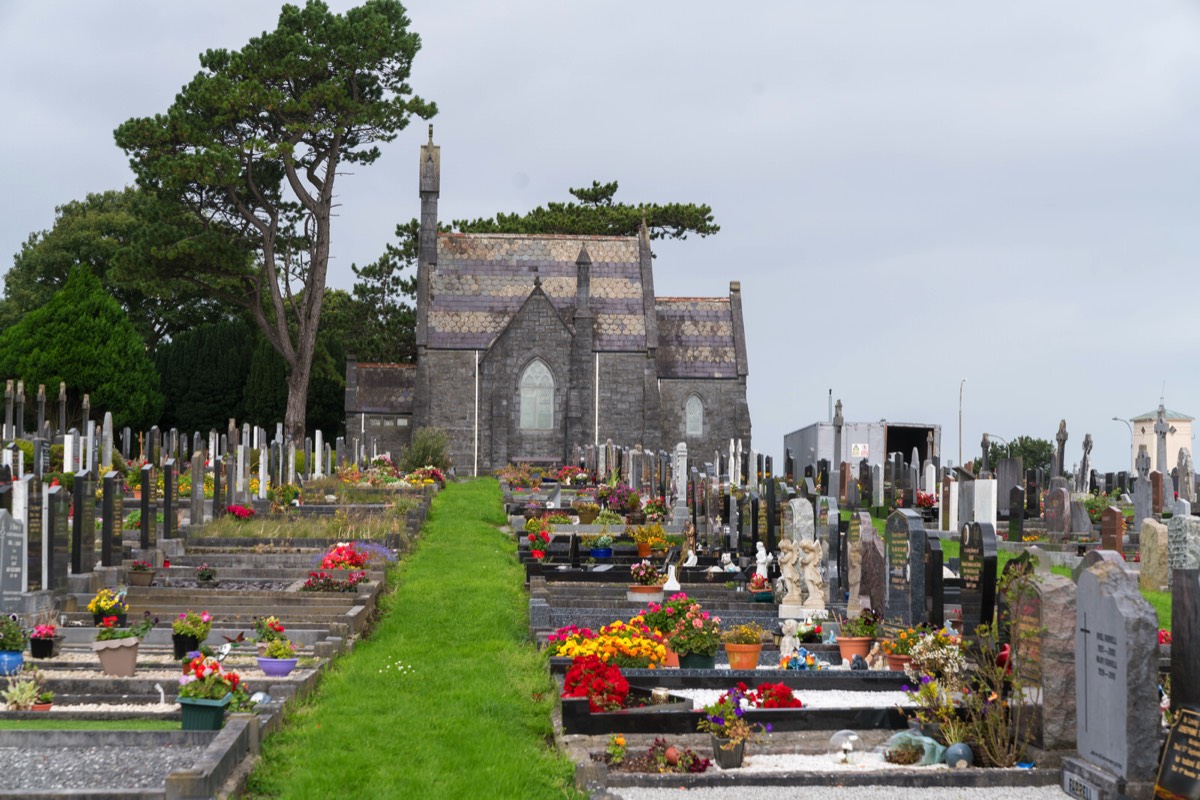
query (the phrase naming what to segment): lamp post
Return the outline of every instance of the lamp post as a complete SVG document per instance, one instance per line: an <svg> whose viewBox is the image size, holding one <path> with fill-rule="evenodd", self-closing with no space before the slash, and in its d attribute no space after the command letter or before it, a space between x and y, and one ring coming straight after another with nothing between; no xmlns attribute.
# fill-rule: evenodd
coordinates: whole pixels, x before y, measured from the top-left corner
<svg viewBox="0 0 1200 800"><path fill-rule="evenodd" d="M958 452L959 466L963 465L962 446L962 431L963 409L963 391L966 380L964 377L960 382L959 412L958 427Z"/></svg>
<svg viewBox="0 0 1200 800"><path fill-rule="evenodd" d="M1132 425L1130 421L1126 419L1115 416L1111 420L1122 422L1129 428L1130 439L1131 443L1130 450L1131 454L1130 459L1131 470L1134 470L1134 433Z"/></svg>

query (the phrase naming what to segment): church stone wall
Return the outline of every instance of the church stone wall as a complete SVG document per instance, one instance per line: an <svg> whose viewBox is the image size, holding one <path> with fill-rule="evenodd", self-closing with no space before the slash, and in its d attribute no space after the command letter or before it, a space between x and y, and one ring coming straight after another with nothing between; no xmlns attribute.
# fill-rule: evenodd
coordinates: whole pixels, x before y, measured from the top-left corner
<svg viewBox="0 0 1200 800"><path fill-rule="evenodd" d="M470 475L473 463L474 435L474 408L475 350L429 350L424 354L427 361L429 386L429 419L424 424L445 430L449 437L450 457L458 475Z"/></svg>
<svg viewBox="0 0 1200 800"><path fill-rule="evenodd" d="M679 442L686 442L690 461L696 466L712 460L715 449L727 452L730 439L741 439L744 447L750 446L751 434L744 379L665 379L660 382L664 448L669 450ZM699 436L687 436L685 407L688 397L695 393L703 403L703 434Z"/></svg>

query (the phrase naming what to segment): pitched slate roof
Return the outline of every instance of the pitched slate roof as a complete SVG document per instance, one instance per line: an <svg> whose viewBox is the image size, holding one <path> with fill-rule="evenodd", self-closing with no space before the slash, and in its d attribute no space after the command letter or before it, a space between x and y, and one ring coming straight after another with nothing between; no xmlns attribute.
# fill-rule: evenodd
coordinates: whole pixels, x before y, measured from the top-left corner
<svg viewBox="0 0 1200 800"><path fill-rule="evenodd" d="M357 373L354 392L347 391L346 409L347 413L413 414L413 404L416 367L408 364L357 362Z"/></svg>
<svg viewBox="0 0 1200 800"><path fill-rule="evenodd" d="M660 298L655 300L659 345L657 353L658 373L660 378L738 378L735 333L731 304L728 298Z"/></svg>
<svg viewBox="0 0 1200 800"><path fill-rule="evenodd" d="M630 237L439 233L437 241L437 264L431 274L428 344L431 348L485 349L505 327L533 289L535 275L540 278L543 291L564 317L571 319L576 297L577 257L585 244L591 259L590 305L595 315L596 348L602 352L643 350L646 332L638 238Z"/></svg>
<svg viewBox="0 0 1200 800"><path fill-rule="evenodd" d="M1165 419L1169 421L1177 421L1182 420L1187 421L1194 420L1194 417L1169 409L1165 409ZM1137 421L1157 421L1157 408L1153 410L1130 418L1130 422Z"/></svg>

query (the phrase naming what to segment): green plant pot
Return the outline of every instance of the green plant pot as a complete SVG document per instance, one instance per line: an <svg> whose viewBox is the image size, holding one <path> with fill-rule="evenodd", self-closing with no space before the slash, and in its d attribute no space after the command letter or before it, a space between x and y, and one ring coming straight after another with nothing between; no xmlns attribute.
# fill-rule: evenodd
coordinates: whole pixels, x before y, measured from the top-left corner
<svg viewBox="0 0 1200 800"><path fill-rule="evenodd" d="M681 669L715 669L716 655L709 655L693 653L679 654L679 665Z"/></svg>
<svg viewBox="0 0 1200 800"><path fill-rule="evenodd" d="M198 699L183 697L178 698L182 711L182 730L219 730L223 727L226 708L231 700L232 694L227 694L224 698L216 700Z"/></svg>
<svg viewBox="0 0 1200 800"><path fill-rule="evenodd" d="M733 769L742 767L744 758L745 742L740 742L728 749L724 749L722 745L727 744L729 740L720 738L715 735L711 735L715 763L722 769Z"/></svg>

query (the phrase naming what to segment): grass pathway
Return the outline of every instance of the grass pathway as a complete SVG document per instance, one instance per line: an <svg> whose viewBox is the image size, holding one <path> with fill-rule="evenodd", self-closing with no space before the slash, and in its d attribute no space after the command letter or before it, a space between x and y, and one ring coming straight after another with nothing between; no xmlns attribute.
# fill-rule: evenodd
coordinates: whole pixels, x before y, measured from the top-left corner
<svg viewBox="0 0 1200 800"><path fill-rule="evenodd" d="M536 649L527 643L528 607L512 539L496 529L505 522L497 483L489 478L449 486L436 498L417 548L391 574L396 588L381 601L383 616L371 635L329 669L318 691L288 716L284 728L264 742L262 759L248 782L248 798L455 798L479 796L521 798L579 797L572 784L573 766L553 749L550 716L557 692Z"/></svg>

